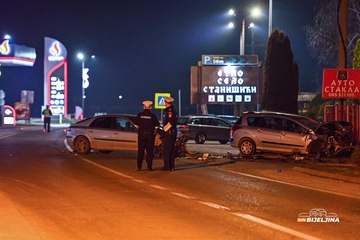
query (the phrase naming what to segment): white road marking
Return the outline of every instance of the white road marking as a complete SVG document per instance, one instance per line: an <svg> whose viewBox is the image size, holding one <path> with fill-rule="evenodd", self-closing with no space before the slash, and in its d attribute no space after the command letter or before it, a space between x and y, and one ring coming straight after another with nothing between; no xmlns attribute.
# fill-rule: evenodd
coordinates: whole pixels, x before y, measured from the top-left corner
<svg viewBox="0 0 360 240"><path fill-rule="evenodd" d="M174 192L170 192L173 194L184 198L190 199L194 199L195 198L184 194Z"/></svg>
<svg viewBox="0 0 360 240"><path fill-rule="evenodd" d="M8 133L4 132L6 133L0 133L0 139L6 138L12 136L16 134L17 133Z"/></svg>
<svg viewBox="0 0 360 240"><path fill-rule="evenodd" d="M258 218L247 214L239 213L232 213L235 215L251 221L255 222L274 229L290 234L294 236L309 240L316 240L320 238L318 238L302 233L295 230L290 229L274 223Z"/></svg>
<svg viewBox="0 0 360 240"><path fill-rule="evenodd" d="M301 188L308 189L320 192L327 193L331 194L336 195L342 196L355 199L360 199L360 197L346 194L341 193L337 192L330 191L328 190L324 190L316 188L300 185L296 184L273 179L262 177L244 173L237 172L235 171L222 169L218 168L220 170L233 173L235 174L249 177L263 180L267 181L280 183L283 184L297 187Z"/></svg>
<svg viewBox="0 0 360 240"><path fill-rule="evenodd" d="M129 179L134 179L134 177L124 174L109 168L102 165L101 165L89 160L82 157L79 158L82 159L82 160L100 168L108 171L122 177Z"/></svg>
<svg viewBox="0 0 360 240"><path fill-rule="evenodd" d="M149 184L150 186L161 190L167 190L167 189L161 186L157 185L153 185Z"/></svg>
<svg viewBox="0 0 360 240"><path fill-rule="evenodd" d="M199 203L212 207L218 209L220 209L231 210L228 208L214 203L206 202L199 201Z"/></svg>
<svg viewBox="0 0 360 240"><path fill-rule="evenodd" d="M197 201L200 203L207 206L217 209L224 209L229 211L230 213L243 218L251 221L268 227L288 234L298 237L306 239L317 240L318 238L313 237L309 235L282 226L262 219L247 214L231 212L230 208L213 203L209 202ZM138 180L137 179L133 177L119 172L109 168L96 163L90 160L80 157L80 159L88 163L100 168L108 171L122 177L138 182L143 182L147 183L146 181ZM168 190L167 188L157 185L153 185L149 184L149 186L153 187L160 190ZM189 197L186 195L178 193L172 192L171 193L178 196L187 198L191 199L195 199L196 198ZM272 179L261 178L263 177L258 177L258 178L266 180L270 180ZM255 176L249 175L249 176L253 177L257 177ZM230 171L228 172L232 172L234 171Z"/></svg>

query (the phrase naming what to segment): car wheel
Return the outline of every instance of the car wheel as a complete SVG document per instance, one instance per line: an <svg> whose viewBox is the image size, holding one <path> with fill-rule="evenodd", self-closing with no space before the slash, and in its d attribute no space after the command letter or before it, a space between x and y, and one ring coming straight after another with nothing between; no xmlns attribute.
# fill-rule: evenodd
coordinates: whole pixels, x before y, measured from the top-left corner
<svg viewBox="0 0 360 240"><path fill-rule="evenodd" d="M195 142L198 144L202 144L206 141L206 137L205 133L200 132L198 133L197 134L195 138Z"/></svg>
<svg viewBox="0 0 360 240"><path fill-rule="evenodd" d="M220 144L225 144L229 142L227 141L223 140L218 142L220 142Z"/></svg>
<svg viewBox="0 0 360 240"><path fill-rule="evenodd" d="M81 154L85 154L89 152L90 150L90 144L89 140L85 137L84 136L80 136L76 138L74 142L74 147L76 152Z"/></svg>
<svg viewBox="0 0 360 240"><path fill-rule="evenodd" d="M256 149L256 145L255 145L254 141L249 138L243 138L245 139L241 139L239 143L239 150L241 155L245 157L248 157L254 154Z"/></svg>
<svg viewBox="0 0 360 240"><path fill-rule="evenodd" d="M109 150L100 150L98 151L102 154L109 154L113 151Z"/></svg>

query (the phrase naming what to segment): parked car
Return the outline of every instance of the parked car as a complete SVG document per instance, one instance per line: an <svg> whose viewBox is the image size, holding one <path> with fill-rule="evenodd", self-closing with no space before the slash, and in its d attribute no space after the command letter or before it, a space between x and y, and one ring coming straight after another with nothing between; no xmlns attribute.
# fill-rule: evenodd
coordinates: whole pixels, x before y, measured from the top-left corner
<svg viewBox="0 0 360 240"><path fill-rule="evenodd" d="M124 114L120 115L102 115L88 118L71 125L67 130L65 142L76 152L82 154L88 153L91 149L98 150L102 153L109 153L112 151L118 150L137 151L137 128L135 127L133 122L136 116L134 115L129 115Z"/></svg>
<svg viewBox="0 0 360 240"><path fill-rule="evenodd" d="M73 124L67 129L65 143L68 146L74 151L81 154L85 154L92 150L98 150L99 152L108 154L114 151L137 151L138 147L138 142L137 129L134 124L135 115L127 114L115 114L111 115L101 115L88 118ZM180 131L178 132L176 143L176 149L177 156L180 152L178 151L187 150L183 143L183 137ZM154 149L155 153L161 155L158 147L161 143L158 138L156 149ZM160 129L156 132L159 134L162 130Z"/></svg>
<svg viewBox="0 0 360 240"><path fill-rule="evenodd" d="M226 115L215 115L215 116L226 120L232 124L234 124L239 118L238 116Z"/></svg>
<svg viewBox="0 0 360 240"><path fill-rule="evenodd" d="M231 127L231 123L221 118L215 116L203 115L198 115L194 116L182 116L178 118L177 128L182 132L187 134L187 138L193 140L198 144L203 144L207 140L214 141L218 141L222 144L226 144L229 140L229 136Z"/></svg>
<svg viewBox="0 0 360 240"><path fill-rule="evenodd" d="M353 126L347 122L337 121L325 123L320 123L310 118L300 115L284 113L262 111L264 112L251 112L243 113L239 120L232 126L230 137L230 147L239 148L240 155L245 156L250 156L258 152L273 152L286 153L309 154L325 154L331 156L338 156L346 151L350 151L354 148L356 143L353 136Z"/></svg>

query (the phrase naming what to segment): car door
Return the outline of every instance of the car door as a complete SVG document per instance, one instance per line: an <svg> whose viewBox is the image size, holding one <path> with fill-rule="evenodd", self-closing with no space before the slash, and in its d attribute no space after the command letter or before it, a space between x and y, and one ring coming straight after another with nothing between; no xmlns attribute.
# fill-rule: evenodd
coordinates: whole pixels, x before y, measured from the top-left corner
<svg viewBox="0 0 360 240"><path fill-rule="evenodd" d="M137 151L137 145L138 139L137 130L131 120L125 117L115 117L114 120L112 128L113 132L113 144L114 150L118 150Z"/></svg>
<svg viewBox="0 0 360 240"><path fill-rule="evenodd" d="M255 135L256 141L259 145L256 147L260 150L266 150L277 151L277 150L282 148L281 144L280 129L278 129L276 122L276 117L271 117L263 116L256 119L255 128L255 130L251 132Z"/></svg>
<svg viewBox="0 0 360 240"><path fill-rule="evenodd" d="M95 149L103 150L108 150L113 148L113 130L111 129L112 123L112 117L106 116L102 117L100 117L95 119L90 125L88 129L87 128L86 133L90 141L91 147Z"/></svg>
<svg viewBox="0 0 360 240"><path fill-rule="evenodd" d="M309 142L309 135L305 133L308 131L303 127L297 123L289 119L281 119L281 140L283 148L290 152L297 151L301 151L299 152L305 153L306 151L307 142Z"/></svg>
<svg viewBox="0 0 360 240"><path fill-rule="evenodd" d="M212 139L216 140L217 141L227 142L229 140L230 134L231 124L221 119L218 119L214 118L213 121L213 125L214 125L212 133L213 133Z"/></svg>

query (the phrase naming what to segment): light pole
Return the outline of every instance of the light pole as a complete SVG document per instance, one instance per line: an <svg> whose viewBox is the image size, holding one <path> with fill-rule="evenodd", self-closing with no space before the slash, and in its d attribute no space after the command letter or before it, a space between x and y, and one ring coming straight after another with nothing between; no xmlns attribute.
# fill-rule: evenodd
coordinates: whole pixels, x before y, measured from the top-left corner
<svg viewBox="0 0 360 240"><path fill-rule="evenodd" d="M85 68L85 57L82 53L78 53L77 57L78 57L79 61L80 59L82 63L82 103L81 103L83 114L83 118L84 116L85 98L86 98L85 91L85 90L89 85L88 77L89 78L88 74L89 69L87 68ZM95 58L95 55L92 55L91 58Z"/></svg>
<svg viewBox="0 0 360 240"><path fill-rule="evenodd" d="M246 30L245 26L245 22L246 18L251 16L252 17L258 17L261 13L260 9L259 8L255 8L250 12L252 13L248 16L244 18L243 17L242 24L242 28L240 38L240 55L245 55L245 30ZM233 16L236 16L235 11L231 9L230 11L229 9L229 14ZM229 23L229 25L227 25L231 28L234 28L234 24L233 23Z"/></svg>
<svg viewBox="0 0 360 240"><path fill-rule="evenodd" d="M82 103L81 103L83 115L84 117L84 101L85 95L84 80L84 55L81 53L80 52L77 56L79 60L80 59L82 63L82 96L81 100L82 98Z"/></svg>

